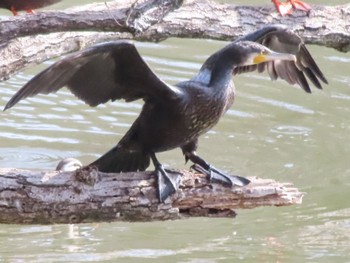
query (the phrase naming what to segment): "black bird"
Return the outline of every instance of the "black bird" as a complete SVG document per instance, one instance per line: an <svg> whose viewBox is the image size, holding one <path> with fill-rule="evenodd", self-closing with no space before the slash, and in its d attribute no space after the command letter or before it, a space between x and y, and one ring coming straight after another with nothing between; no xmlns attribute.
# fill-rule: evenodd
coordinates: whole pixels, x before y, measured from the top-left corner
<svg viewBox="0 0 350 263"><path fill-rule="evenodd" d="M172 86L165 83L157 77L141 57L131 41L118 41L96 45L87 49L68 56L49 67L37 75L16 93L5 106L5 110L13 106L22 99L41 93L47 94L56 91L65 86L76 96L93 107L111 100L123 99L128 102L143 98L145 103L139 116L117 145L91 164L103 172L117 172L142 171L147 168L152 160L158 180L159 200L163 201L177 190L179 176L166 171L156 157L156 153L180 147L187 161L191 160L199 170L205 173L211 180L232 185L243 186L251 182L243 177L226 175L198 156L196 152L198 137L213 127L234 102L235 91L231 75L257 69L262 72L266 68L272 79L281 78L292 84L297 84L310 93L310 88L305 75L314 83L317 88L321 88L320 80L327 83L326 79L307 50L301 39L295 34L282 26L269 26L230 43L207 59L196 76L191 79ZM284 52L279 54L271 49Z"/></svg>

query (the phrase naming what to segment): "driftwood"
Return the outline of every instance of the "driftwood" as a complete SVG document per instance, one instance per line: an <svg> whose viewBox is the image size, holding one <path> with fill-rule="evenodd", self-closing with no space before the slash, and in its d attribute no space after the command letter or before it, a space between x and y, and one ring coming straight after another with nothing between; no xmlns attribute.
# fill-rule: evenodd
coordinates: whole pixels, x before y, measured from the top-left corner
<svg viewBox="0 0 350 263"><path fill-rule="evenodd" d="M307 14L301 11L296 11L290 16L281 17L273 8L272 4L264 6L240 6L225 4L220 4L206 0L199 1L195 0L119 0L111 2L89 5L58 12L40 12L36 15L23 15L16 17L10 17L0 22L0 58L0 79L6 79L12 74L30 65L67 53L75 51L98 42L123 38L145 41L159 41L171 37L196 38L207 38L225 40L230 40L248 33L267 24L276 23L285 24L302 36L306 43L321 45L334 48L341 51L346 52L350 49L350 4L338 6L312 6L312 10Z"/></svg>
<svg viewBox="0 0 350 263"><path fill-rule="evenodd" d="M93 222L104 221L147 221L176 219L200 216L211 217L235 217L235 209L253 208L259 206L283 206L301 203L303 194L288 183L279 183L270 179L248 178L253 182L244 188L236 187L232 188L218 184L212 184L202 175L183 171L179 191L161 204L156 197L155 178L150 172L115 174L106 174L100 173L93 169L75 172L33 171L14 169L0 169L0 223L40 224Z"/></svg>

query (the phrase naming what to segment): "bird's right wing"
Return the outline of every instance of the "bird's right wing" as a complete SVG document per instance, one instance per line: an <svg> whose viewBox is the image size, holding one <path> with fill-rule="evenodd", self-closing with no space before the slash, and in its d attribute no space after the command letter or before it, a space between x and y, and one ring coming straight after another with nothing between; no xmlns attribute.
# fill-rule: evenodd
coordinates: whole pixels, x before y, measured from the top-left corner
<svg viewBox="0 0 350 263"><path fill-rule="evenodd" d="M234 74L239 74L245 72L257 70L261 72L266 70L272 79L281 78L291 84L297 84L307 92L311 93L311 91L308 81L309 79L317 88L321 89L322 87L321 82L328 83L324 75L319 68L300 37L285 26L281 25L270 25L256 31L234 41L234 42L245 41L253 41L261 44L276 52L292 54L296 56L296 61L272 61L263 63L256 65L236 68Z"/></svg>
<svg viewBox="0 0 350 263"><path fill-rule="evenodd" d="M139 99L150 99L155 100L159 99L166 103L169 100L176 99L182 92L175 87L168 85L158 78L141 57L133 43L129 41L122 40L108 43L99 44L68 56L55 63L34 77L12 97L5 107L5 110L12 107L19 101L28 97L34 96L40 93L47 94L54 92L65 86L76 96L91 106L95 106L110 100L124 99L128 101Z"/></svg>

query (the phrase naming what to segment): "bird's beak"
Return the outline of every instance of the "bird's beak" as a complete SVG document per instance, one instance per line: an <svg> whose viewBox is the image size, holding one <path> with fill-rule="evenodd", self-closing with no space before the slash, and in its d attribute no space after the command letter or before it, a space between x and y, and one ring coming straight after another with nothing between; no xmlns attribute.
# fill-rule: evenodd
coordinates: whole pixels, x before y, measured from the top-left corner
<svg viewBox="0 0 350 263"><path fill-rule="evenodd" d="M264 62L270 61L281 60L296 61L296 57L294 55L286 53L280 53L271 51L271 52L264 54L260 54L254 57L253 62L254 64L258 64Z"/></svg>

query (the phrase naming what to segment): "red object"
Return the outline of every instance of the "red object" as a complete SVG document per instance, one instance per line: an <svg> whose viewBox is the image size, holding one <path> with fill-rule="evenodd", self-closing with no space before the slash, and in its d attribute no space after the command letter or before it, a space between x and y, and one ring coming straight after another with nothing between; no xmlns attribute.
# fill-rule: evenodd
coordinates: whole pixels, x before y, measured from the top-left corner
<svg viewBox="0 0 350 263"><path fill-rule="evenodd" d="M287 2L283 3L282 3L278 0L272 0L278 12L283 16L289 14L295 9L306 11L308 11L312 8L309 5L301 1L297 0L288 0Z"/></svg>
<svg viewBox="0 0 350 263"><path fill-rule="evenodd" d="M2 8L10 10L15 16L18 15L18 11L25 11L28 13L34 13L33 10L36 9L44 7L62 1L60 0L0 0L0 8Z"/></svg>

